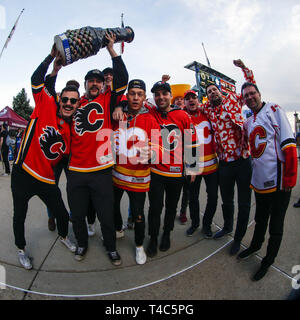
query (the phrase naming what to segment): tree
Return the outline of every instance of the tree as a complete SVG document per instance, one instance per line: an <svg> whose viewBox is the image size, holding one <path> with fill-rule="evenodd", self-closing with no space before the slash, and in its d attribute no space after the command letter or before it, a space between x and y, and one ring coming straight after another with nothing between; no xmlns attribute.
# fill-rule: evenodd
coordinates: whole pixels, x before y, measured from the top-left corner
<svg viewBox="0 0 300 320"><path fill-rule="evenodd" d="M30 99L27 98L27 94L24 88L16 95L18 96L14 97L13 98L13 110L19 115L25 119L29 121L30 119L30 117L33 111L33 108L29 105Z"/></svg>

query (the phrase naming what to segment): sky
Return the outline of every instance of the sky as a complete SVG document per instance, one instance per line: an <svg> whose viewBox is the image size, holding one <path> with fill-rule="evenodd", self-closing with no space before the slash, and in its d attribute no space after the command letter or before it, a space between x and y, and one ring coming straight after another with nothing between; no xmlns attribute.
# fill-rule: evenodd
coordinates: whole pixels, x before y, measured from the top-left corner
<svg viewBox="0 0 300 320"><path fill-rule="evenodd" d="M124 13L124 24L132 27L135 33L135 37L132 43L126 44L123 58L129 73L129 79L139 78L145 80L147 87L147 96L151 97L151 86L165 74L171 75L170 84L186 83L194 86L196 82L194 72L183 67L195 60L203 64L207 64L202 45L203 42L212 67L237 81L238 93L244 80L241 70L233 65L233 59L241 59L253 72L264 101L275 102L288 111L300 110L300 83L299 79L300 65L300 0L216 0L212 1L206 0L94 0L84 1L54 0L46 2L11 0L0 0L0 50L1 50L21 10L25 8L10 42L0 58L0 110L7 106L12 106L13 98L25 87L31 105L34 106L30 83L32 73L50 52L55 35L62 33L69 29L75 29L87 26L106 28L120 26L121 14ZM63 88L67 80L75 79L81 83L80 92L83 93L83 79L88 70L97 68L102 70L112 64L109 54L105 48L99 51L97 55L74 63L63 68L59 73L56 87L58 91ZM114 47L119 53L119 43Z"/></svg>

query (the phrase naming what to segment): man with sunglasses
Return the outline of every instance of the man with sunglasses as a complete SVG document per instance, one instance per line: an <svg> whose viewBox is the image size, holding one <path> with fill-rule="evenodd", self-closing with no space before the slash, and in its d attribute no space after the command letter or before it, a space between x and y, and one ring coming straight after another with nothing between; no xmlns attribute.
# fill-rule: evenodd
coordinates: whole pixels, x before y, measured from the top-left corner
<svg viewBox="0 0 300 320"><path fill-rule="evenodd" d="M121 57L117 55L113 47L116 36L108 32L106 36L108 43L106 47L112 59L113 69L113 91L109 88L103 93L104 79L103 73L97 69L90 70L85 77L85 95L81 98L80 105L74 117L71 129L71 153L69 165L69 171L67 179L67 187L68 201L72 216L73 228L78 244L75 254L75 259L80 261L84 258L88 248L88 233L85 220L87 213L90 199L91 199L101 225L102 237L107 254L113 265L121 265L121 258L116 249L116 237L113 212L114 199L113 194L112 169L114 162L111 145L111 135L112 131L111 116L111 110L119 101L127 87L128 79L128 74Z"/></svg>
<svg viewBox="0 0 300 320"><path fill-rule="evenodd" d="M45 80L45 75L50 64L56 56L56 63L60 58L56 51L55 46L53 46L51 53L40 65L33 74L31 79L32 85L32 90L36 106L25 131L23 137L12 171L11 186L12 190L14 211L13 222L13 227L15 239L15 243L18 249L18 260L25 269L32 269L31 260L25 250L26 243L25 238L24 226L28 205L30 198L36 195L47 205L53 213L57 221L58 232L60 241L71 251L74 252L76 248L67 236L68 232L69 216L62 199L61 193L55 181L54 168L64 155L70 153L70 122L71 118L79 104L79 93L76 87L68 86L62 90L59 102L49 93L44 84Z"/></svg>

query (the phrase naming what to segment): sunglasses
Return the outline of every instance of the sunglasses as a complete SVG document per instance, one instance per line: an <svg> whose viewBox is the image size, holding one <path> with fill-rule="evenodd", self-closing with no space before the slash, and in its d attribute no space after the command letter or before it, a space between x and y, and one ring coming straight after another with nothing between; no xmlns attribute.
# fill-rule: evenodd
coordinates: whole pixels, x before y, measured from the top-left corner
<svg viewBox="0 0 300 320"><path fill-rule="evenodd" d="M64 102L64 104L68 102L70 99L70 103L73 105L77 103L78 99L74 98L62 97L61 100L63 104Z"/></svg>

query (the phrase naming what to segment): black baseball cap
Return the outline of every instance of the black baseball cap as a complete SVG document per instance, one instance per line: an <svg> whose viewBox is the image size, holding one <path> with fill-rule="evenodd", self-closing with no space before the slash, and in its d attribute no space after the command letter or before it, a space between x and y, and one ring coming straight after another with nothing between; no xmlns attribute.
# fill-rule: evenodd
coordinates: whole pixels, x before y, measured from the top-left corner
<svg viewBox="0 0 300 320"><path fill-rule="evenodd" d="M96 69L92 69L94 70L90 70L87 74L86 73L85 80L93 79L91 78L96 78L101 80L104 81L104 77L103 73L100 70Z"/></svg>
<svg viewBox="0 0 300 320"><path fill-rule="evenodd" d="M109 73L113 75L113 69L109 67L106 68L101 72L105 75Z"/></svg>
<svg viewBox="0 0 300 320"><path fill-rule="evenodd" d="M135 80L131 80L128 85L128 90L132 88L138 88L144 90L146 93L146 86L144 81L139 79L133 79Z"/></svg>
<svg viewBox="0 0 300 320"><path fill-rule="evenodd" d="M170 85L166 82L159 81L157 82L153 85L153 86L151 90L152 93L156 92L158 90L166 90L170 92L171 94L171 89Z"/></svg>

